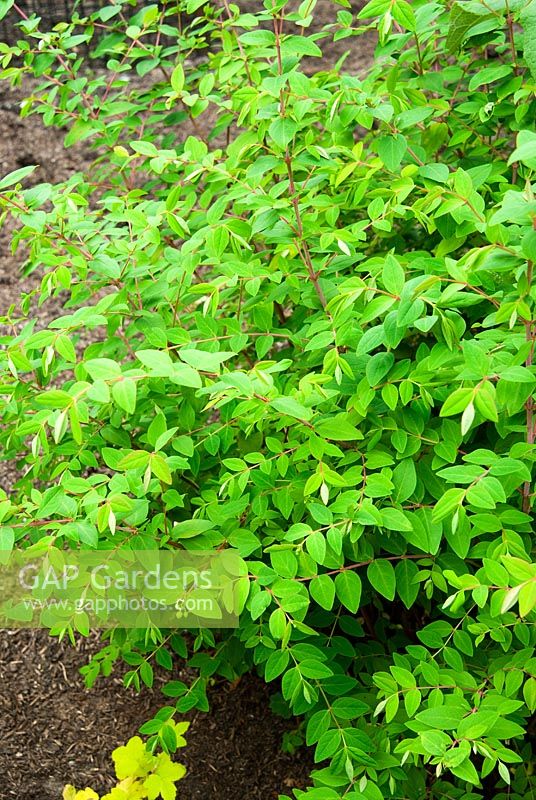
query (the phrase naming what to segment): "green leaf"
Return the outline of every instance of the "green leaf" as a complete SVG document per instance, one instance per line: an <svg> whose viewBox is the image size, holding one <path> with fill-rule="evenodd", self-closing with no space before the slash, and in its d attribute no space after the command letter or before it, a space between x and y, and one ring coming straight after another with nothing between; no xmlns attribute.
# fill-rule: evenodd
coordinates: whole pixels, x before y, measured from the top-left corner
<svg viewBox="0 0 536 800"><path fill-rule="evenodd" d="M0 564L6 564L9 560L10 555L14 545L15 539L14 529L7 527L0 527Z"/></svg>
<svg viewBox="0 0 536 800"><path fill-rule="evenodd" d="M317 745L314 758L316 763L318 762L332 757L339 747L341 736L341 731L338 729L330 729L322 735Z"/></svg>
<svg viewBox="0 0 536 800"><path fill-rule="evenodd" d="M326 708L325 710L321 710L313 714L308 721L306 732L306 742L308 746L315 744L330 727L331 721L331 712Z"/></svg>
<svg viewBox="0 0 536 800"><path fill-rule="evenodd" d="M227 247L230 238L228 230L225 226L220 225L208 231L206 239L207 252L211 257L221 258ZM199 352L204 353L204 350ZM198 366L198 363L193 365Z"/></svg>
<svg viewBox="0 0 536 800"><path fill-rule="evenodd" d="M508 165L519 161L526 165L533 170L536 169L536 133L528 130L521 130L517 136L516 147L508 159Z"/></svg>
<svg viewBox="0 0 536 800"><path fill-rule="evenodd" d="M449 28L446 43L447 52L452 53L459 49L467 34L474 25L490 17L489 10L482 6L480 9L473 3L470 10L460 3L456 3L451 7Z"/></svg>
<svg viewBox="0 0 536 800"><path fill-rule="evenodd" d="M311 409L307 408L293 398L291 397L279 397L269 402L272 408L282 414L301 420L308 421L312 415Z"/></svg>
<svg viewBox="0 0 536 800"><path fill-rule="evenodd" d="M65 391L58 389L53 389L38 395L35 399L36 404L48 408L65 408L73 403L73 397Z"/></svg>
<svg viewBox="0 0 536 800"><path fill-rule="evenodd" d="M490 711L477 711L463 718L458 727L456 733L456 737L460 739L479 739L493 729L494 725L498 722L499 716L498 712Z"/></svg>
<svg viewBox="0 0 536 800"><path fill-rule="evenodd" d="M437 163L439 164L428 164L420 167L419 172L422 176L430 180L440 183L446 183L450 173L447 165Z"/></svg>
<svg viewBox="0 0 536 800"><path fill-rule="evenodd" d="M185 77L184 70L183 66L179 62L173 70L170 81L173 89L177 94L181 93L184 87L185 81Z"/></svg>
<svg viewBox="0 0 536 800"><path fill-rule="evenodd" d="M257 30L253 31L249 31L240 35L240 41L244 44L256 47L270 46L275 43L275 34L269 30Z"/></svg>
<svg viewBox="0 0 536 800"><path fill-rule="evenodd" d="M326 556L326 540L324 534L320 531L315 531L306 538L306 548L308 552L317 564L323 564Z"/></svg>
<svg viewBox="0 0 536 800"><path fill-rule="evenodd" d="M0 21L6 17L6 16L13 7L15 3L15 0L0 0Z"/></svg>
<svg viewBox="0 0 536 800"><path fill-rule="evenodd" d="M362 700L347 696L338 698L334 702L331 709L333 713L338 719L349 720L355 719L362 716L371 709Z"/></svg>
<svg viewBox="0 0 536 800"><path fill-rule="evenodd" d="M273 121L269 126L268 133L277 146L284 150L294 137L298 129L298 125L295 121L285 117L280 117Z"/></svg>
<svg viewBox="0 0 536 800"><path fill-rule="evenodd" d="M536 80L536 5L533 0L526 7L520 17L520 21L524 31L523 50L524 58L534 80Z"/></svg>
<svg viewBox="0 0 536 800"><path fill-rule="evenodd" d="M411 689L404 693L404 704L406 712L409 718L413 717L420 706L422 701L422 697L421 693L419 689Z"/></svg>
<svg viewBox="0 0 536 800"><path fill-rule="evenodd" d="M287 667L290 659L290 655L288 650L276 650L270 654L265 669L265 679L268 683L273 680L283 673Z"/></svg>
<svg viewBox="0 0 536 800"><path fill-rule="evenodd" d="M416 715L416 719L420 722L428 726L441 730L453 730L457 729L463 716L463 712L456 707L448 705L444 705L423 710Z"/></svg>
<svg viewBox="0 0 536 800"><path fill-rule="evenodd" d="M467 502L478 508L487 509L494 509L496 506L496 500L483 480L482 480L472 486L470 486L466 493Z"/></svg>
<svg viewBox="0 0 536 800"><path fill-rule="evenodd" d="M331 419L318 422L315 426L315 431L320 437L336 441L351 441L363 439L363 434L353 425L347 420L345 414L340 414Z"/></svg>
<svg viewBox="0 0 536 800"><path fill-rule="evenodd" d="M222 600L198 613L121 631L86 673L88 683L110 668L118 646L128 665L126 684L154 683L152 668L187 658L197 677L189 687L177 680L163 690L172 700L145 726L135 751L156 769L141 770L152 798L174 799L168 756L182 742L175 715L207 707L207 692L217 674L231 679L253 667L281 690L274 704L295 720L284 740L291 751L300 741L300 723L321 764L310 787L293 791L305 800L371 800L422 796L422 786L451 798L509 792L521 800L528 777L521 767L536 699L532 654L536 588L531 538L536 504L530 410L536 384L530 337L534 330L536 236L534 92L536 0L405 0L337 1L325 30L325 0L236 4L191 0L176 4L119 0L91 16L105 25L95 33L68 19L49 35L32 18L19 24L21 46L2 46L4 87L30 76L19 97L26 122L37 109L47 126L66 133L65 144L89 141L98 160L82 158L70 179L35 185L40 175L8 158L0 201L6 248L31 280L7 290L1 343L0 444L6 481L0 496L0 543L61 567L68 547L93 551L96 564L107 560L110 544L178 554L204 552L239 567L217 578ZM373 30L379 41L376 58L359 70L339 56L351 41L358 50ZM88 49L117 75L112 82L92 72ZM25 155L26 124L14 142L15 155ZM72 628L87 634L90 619L76 613ZM17 606L12 619L29 621ZM144 85L129 85L134 70Z"/></svg>
<svg viewBox="0 0 536 800"><path fill-rule="evenodd" d="M382 527L386 528L389 530L400 531L404 531L408 532L412 530L412 526L410 522L403 512L394 508L381 508Z"/></svg>
<svg viewBox="0 0 536 800"><path fill-rule="evenodd" d="M217 352L211 353L206 351L198 350L181 349L179 352L179 357L188 364L193 367L200 370L212 372L220 372L221 364L235 355L233 352Z"/></svg>
<svg viewBox="0 0 536 800"><path fill-rule="evenodd" d="M431 730L420 733L420 740L427 754L435 756L441 756L445 754L446 749L452 745L452 740L448 735L439 731Z"/></svg>
<svg viewBox="0 0 536 800"><path fill-rule="evenodd" d="M194 388L200 388L202 385L202 381L198 372L191 367L176 363L174 363L172 368L168 374L169 380L176 385Z"/></svg>
<svg viewBox="0 0 536 800"><path fill-rule="evenodd" d="M324 609L329 610L333 607L335 596L335 586L332 578L325 573L314 578L309 585L309 590L312 598Z"/></svg>
<svg viewBox="0 0 536 800"><path fill-rule="evenodd" d="M403 459L393 471L392 480L395 489L394 500L398 503L402 503L410 498L415 491L417 484L417 475L414 461L411 459ZM403 521L400 517L399 521L404 526L398 530L410 530L413 528L405 516ZM390 528L395 530L398 528Z"/></svg>
<svg viewBox="0 0 536 800"><path fill-rule="evenodd" d="M378 325L366 330L359 341L357 352L358 355L370 352L384 342L385 330L383 325Z"/></svg>
<svg viewBox="0 0 536 800"><path fill-rule="evenodd" d="M278 574L288 578L294 578L296 575L298 567L297 559L293 552L286 550L275 550L270 553L270 560L274 569L275 569Z"/></svg>
<svg viewBox="0 0 536 800"><path fill-rule="evenodd" d="M411 608L415 602L419 593L419 584L416 580L419 574L419 570L414 561L407 559L403 559L396 564L395 571L396 587L398 593L406 608Z"/></svg>
<svg viewBox="0 0 536 800"><path fill-rule="evenodd" d="M265 591L261 591L253 597L250 607L251 617L253 621L259 618L270 605L271 605L272 599L269 593Z"/></svg>
<svg viewBox="0 0 536 800"><path fill-rule="evenodd" d="M163 686L161 691L165 696L172 697L179 697L183 695L187 690L187 686L181 681L169 681Z"/></svg>
<svg viewBox="0 0 536 800"><path fill-rule="evenodd" d="M444 417L454 415L463 412L473 399L474 391L472 388L459 388L450 394L443 405L440 412L440 416Z"/></svg>
<svg viewBox="0 0 536 800"><path fill-rule="evenodd" d="M521 617L526 617L536 606L536 582L534 579L523 584L519 593L519 612Z"/></svg>
<svg viewBox="0 0 536 800"><path fill-rule="evenodd" d="M285 612L281 608L277 608L271 613L269 620L269 629L272 636L275 640L281 640L284 638L287 626L287 620Z"/></svg>
<svg viewBox="0 0 536 800"><path fill-rule="evenodd" d="M480 780L477 771L469 758L457 765L449 767L452 773L463 780L475 785L480 785Z"/></svg>
<svg viewBox="0 0 536 800"><path fill-rule="evenodd" d="M10 173L0 180L0 191L2 191L21 182L26 177L33 173L37 168L37 166L25 166ZM10 0L6 3L6 0L0 0L0 21L13 4ZM6 5L9 7L6 9Z"/></svg>
<svg viewBox="0 0 536 800"><path fill-rule="evenodd" d="M120 381L116 382L112 385L112 396L118 406L129 414L134 414L136 407L136 382L129 378L124 378Z"/></svg>
<svg viewBox="0 0 536 800"><path fill-rule="evenodd" d="M501 777L505 782L509 786L511 782L511 778L510 773L507 766L503 763L499 761L497 767L498 765L498 771Z"/></svg>
<svg viewBox="0 0 536 800"><path fill-rule="evenodd" d="M473 423L475 416L475 406L473 402L470 402L466 407L463 412L461 419L461 430L462 436L466 434L470 429Z"/></svg>
<svg viewBox="0 0 536 800"><path fill-rule="evenodd" d="M282 49L284 55L297 56L322 57L322 52L318 45L311 39L305 36L292 35L285 38Z"/></svg>
<svg viewBox="0 0 536 800"><path fill-rule="evenodd" d="M174 364L168 352L157 350L149 349L147 350L140 350L136 351L136 356L141 363L153 374L157 376L164 377L170 375L173 370Z"/></svg>
<svg viewBox="0 0 536 800"><path fill-rule="evenodd" d="M173 538L183 539L192 538L213 529L215 527L215 523L204 519L190 519L175 523L174 523L172 532Z"/></svg>
<svg viewBox="0 0 536 800"><path fill-rule="evenodd" d="M73 363L77 360L75 348L70 338L65 335L61 335L56 338L54 345L55 348L58 353L69 362Z"/></svg>
<svg viewBox="0 0 536 800"><path fill-rule="evenodd" d="M436 504L432 513L432 519L436 522L441 520L458 509L462 503L465 496L465 490L452 488L447 490Z"/></svg>
<svg viewBox="0 0 536 800"><path fill-rule="evenodd" d="M120 459L117 465L117 468L123 470L144 468L148 465L150 458L150 453L144 450L135 450L137 451L132 451Z"/></svg>
<svg viewBox="0 0 536 800"><path fill-rule="evenodd" d="M341 603L352 613L356 613L360 605L362 586L360 577L352 570L347 569L337 574L335 578L335 588L336 594Z"/></svg>
<svg viewBox="0 0 536 800"><path fill-rule="evenodd" d="M409 3L404 0L395 0L392 7L392 13L394 18L397 22L408 30L415 31L416 22L415 15Z"/></svg>
<svg viewBox="0 0 536 800"><path fill-rule="evenodd" d="M373 387L380 383L385 376L389 373L394 363L394 355L389 352L381 352L371 357L366 366L366 376L370 386Z"/></svg>
<svg viewBox="0 0 536 800"><path fill-rule="evenodd" d="M395 572L392 563L385 559L377 559L367 566L367 576L371 586L375 589L384 597L389 600L393 600L395 595L396 587L396 581Z"/></svg>
<svg viewBox="0 0 536 800"><path fill-rule="evenodd" d="M84 362L84 366L89 375L94 381L101 380L110 380L121 375L121 369L119 364L111 359L105 358L97 358Z"/></svg>
<svg viewBox="0 0 536 800"><path fill-rule="evenodd" d="M105 380L99 379L94 382L88 389L86 395L88 399L101 404L105 404L110 402L110 389Z"/></svg>
<svg viewBox="0 0 536 800"><path fill-rule="evenodd" d="M376 145L378 154L383 162L387 169L394 172L398 169L403 158L407 150L407 139L401 134L396 134L378 138Z"/></svg>
<svg viewBox="0 0 536 800"><path fill-rule="evenodd" d="M412 673L408 670L402 667L396 666L391 666L390 671L393 676L397 682L401 687L410 689L416 687L416 680Z"/></svg>
<svg viewBox="0 0 536 800"><path fill-rule="evenodd" d="M150 458L150 464L152 473L160 480L168 484L172 484L172 476L168 465L164 457L157 453L153 453Z"/></svg>
<svg viewBox="0 0 536 800"><path fill-rule="evenodd" d="M469 82L469 90L473 91L483 85L491 83L505 77L513 72L513 65L496 65L484 68L475 73Z"/></svg>
<svg viewBox="0 0 536 800"><path fill-rule="evenodd" d="M394 294L399 294L403 289L405 281L405 274L404 270L397 259L393 255L388 255L385 260L385 263L382 272L382 280L386 289Z"/></svg>
<svg viewBox="0 0 536 800"><path fill-rule="evenodd" d="M357 15L359 19L378 16L383 14L389 10L392 4L392 0L369 0Z"/></svg>
<svg viewBox="0 0 536 800"><path fill-rule="evenodd" d="M528 708L531 713L536 709L536 679L530 676L525 682L523 688L523 696Z"/></svg>
<svg viewBox="0 0 536 800"><path fill-rule="evenodd" d="M524 256L530 261L536 262L536 230L530 228L523 237L521 244L521 248Z"/></svg>

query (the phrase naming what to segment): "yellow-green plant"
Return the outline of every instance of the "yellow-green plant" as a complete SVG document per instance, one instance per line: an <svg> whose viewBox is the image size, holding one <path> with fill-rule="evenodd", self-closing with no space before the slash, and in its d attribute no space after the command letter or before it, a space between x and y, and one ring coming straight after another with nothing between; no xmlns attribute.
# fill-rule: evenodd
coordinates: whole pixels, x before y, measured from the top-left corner
<svg viewBox="0 0 536 800"><path fill-rule="evenodd" d="M164 752L154 754L148 746L138 735L130 739L127 744L114 750L112 756L118 781L111 791L101 796L90 788L76 790L74 786L68 784L63 791L63 800L158 800L175 800L177 793L176 783L186 775L186 769L182 764L172 761L168 753ZM168 736L173 735L176 748L186 745L183 735L189 727L189 722L176 723L167 721Z"/></svg>

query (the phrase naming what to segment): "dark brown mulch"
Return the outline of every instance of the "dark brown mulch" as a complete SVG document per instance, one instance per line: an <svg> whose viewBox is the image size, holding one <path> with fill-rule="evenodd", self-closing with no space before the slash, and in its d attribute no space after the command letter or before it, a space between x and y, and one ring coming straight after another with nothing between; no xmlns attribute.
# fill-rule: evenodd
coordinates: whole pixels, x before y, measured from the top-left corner
<svg viewBox="0 0 536 800"><path fill-rule="evenodd" d="M145 689L138 695L123 687L120 676L102 679L90 690L85 689L78 670L98 644L95 639L82 640L76 648L51 638L45 631L3 631L0 637L0 800L59 800L65 782L72 782L79 788L90 786L101 791L109 787L113 772L111 751L137 733L140 724L169 702L159 691L164 676L158 676L154 690ZM187 735L188 745L175 756L188 767L188 775L179 785L180 800L244 800L271 800L295 786L304 787L311 768L310 756L302 750L292 757L281 751L282 736L289 724L269 712L269 690L259 679L249 675L234 686L222 682L211 690L211 713L193 712L185 716L192 721ZM173 678L188 680L191 676L179 669Z"/></svg>

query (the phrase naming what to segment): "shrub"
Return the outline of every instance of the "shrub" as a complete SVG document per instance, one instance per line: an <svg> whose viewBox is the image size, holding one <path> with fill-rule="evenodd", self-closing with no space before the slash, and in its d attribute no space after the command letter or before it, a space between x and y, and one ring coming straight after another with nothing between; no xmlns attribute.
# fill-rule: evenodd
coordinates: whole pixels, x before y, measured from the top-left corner
<svg viewBox="0 0 536 800"><path fill-rule="evenodd" d="M16 171L0 183L2 208L21 223L13 244L27 249L27 270L44 269L38 301L62 295L65 314L41 329L31 318L33 296L5 316L2 395L4 457L17 461L21 477L2 505L2 545L93 548L136 547L234 548L245 561L249 577L240 583L244 606L239 629L217 634L205 628L190 641L178 631L114 631L106 647L85 669L89 684L121 658L131 665L127 685L152 684L153 664L170 669L175 653L199 671L191 687L174 680L164 689L180 711L207 707L206 688L217 674L231 680L253 668L281 690L276 706L302 719L306 743L315 748L314 788L294 792L299 799L532 797L531 715L536 706L533 649L536 572L531 561L533 489L536 211L535 54L536 3L511 0L466 2L373 0L357 14L333 7L333 23L314 27L314 0L292 10L278 0L247 10L188 0L131 10L123 1L44 33L35 19L20 23L25 37L15 48L2 47L5 80L34 76L22 113L40 113L45 124L66 128L66 146L84 140L96 149L93 165L62 184L23 188L31 167ZM333 47L357 48L370 30L378 33L375 62L361 77L320 60ZM88 621L79 613L65 631L87 633Z"/></svg>

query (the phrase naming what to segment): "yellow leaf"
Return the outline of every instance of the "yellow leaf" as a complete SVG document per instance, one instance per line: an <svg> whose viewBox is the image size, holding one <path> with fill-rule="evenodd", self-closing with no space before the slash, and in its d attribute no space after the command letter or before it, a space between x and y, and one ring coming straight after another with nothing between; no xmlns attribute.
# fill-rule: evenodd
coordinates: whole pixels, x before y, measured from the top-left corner
<svg viewBox="0 0 536 800"><path fill-rule="evenodd" d="M98 794L93 790L89 788L82 790L77 791L74 786L70 785L66 785L63 791L63 800L99 800Z"/></svg>
<svg viewBox="0 0 536 800"><path fill-rule="evenodd" d="M127 744L118 748L112 752L112 757L114 761L116 774L118 779L144 777L150 772L155 760L147 751L144 743L140 737L136 736L131 738Z"/></svg>

